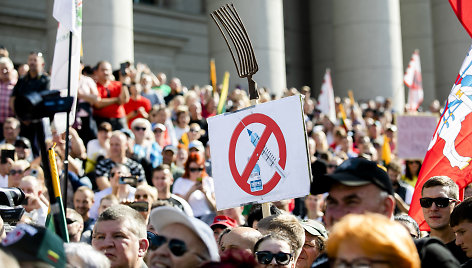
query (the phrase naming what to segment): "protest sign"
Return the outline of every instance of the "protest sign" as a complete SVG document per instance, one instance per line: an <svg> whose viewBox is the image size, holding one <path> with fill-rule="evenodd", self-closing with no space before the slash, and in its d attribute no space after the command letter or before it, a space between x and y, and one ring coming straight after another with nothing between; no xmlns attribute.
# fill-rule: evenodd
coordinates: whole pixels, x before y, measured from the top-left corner
<svg viewBox="0 0 472 268"><path fill-rule="evenodd" d="M398 115L396 118L398 130L397 139L398 140L397 147L397 157L405 159L423 159L426 153L432 135L436 127L438 121L438 117L433 115Z"/></svg>
<svg viewBox="0 0 472 268"><path fill-rule="evenodd" d="M302 96L297 95L247 108L233 113L228 113L208 118L212 169L215 186L216 205L218 210L234 207L249 203L262 203L304 196L309 193L311 174L307 149L307 139L304 121Z"/></svg>

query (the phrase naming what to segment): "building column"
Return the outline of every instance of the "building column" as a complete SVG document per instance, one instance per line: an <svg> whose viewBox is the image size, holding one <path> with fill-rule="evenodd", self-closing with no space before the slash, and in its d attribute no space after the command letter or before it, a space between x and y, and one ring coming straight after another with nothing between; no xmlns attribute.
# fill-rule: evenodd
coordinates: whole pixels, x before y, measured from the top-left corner
<svg viewBox="0 0 472 268"><path fill-rule="evenodd" d="M282 0L260 0L256 1L248 0L242 0L235 2L234 6L238 12L251 40L259 67L259 71L253 76L259 87L267 87L271 94L281 96L283 90L286 86L285 56L283 14L283 7ZM209 29L210 57L215 58L218 83L221 83L225 71L230 71L230 90L234 88L238 84L247 89L247 81L238 77L236 69L226 44L220 32L211 18L209 18ZM207 7L208 12L215 10L226 4L228 1L216 0L207 0Z"/></svg>
<svg viewBox="0 0 472 268"><path fill-rule="evenodd" d="M309 0L310 18L310 26L311 50L312 74L312 96L317 99L320 92L326 68L333 70L334 61L333 48L334 50L333 37L333 1L317 0ZM334 90L335 95L339 95L337 89Z"/></svg>
<svg viewBox="0 0 472 268"><path fill-rule="evenodd" d="M83 1L83 22L82 33L83 53L84 63L90 65L95 65L98 61L103 60L109 61L114 69L118 69L120 63L126 61L134 61L133 21L133 5L132 0L96 0L92 1Z"/></svg>
<svg viewBox="0 0 472 268"><path fill-rule="evenodd" d="M399 0L387 0L383 1L373 0L354 1L350 0L333 0L334 51L334 70L332 74L335 94L345 97L349 89L353 89L355 100L364 100L371 99L377 96L391 97L396 111L403 111L404 101L403 72L401 33Z"/></svg>
<svg viewBox="0 0 472 268"><path fill-rule="evenodd" d="M424 93L423 110L427 110L430 103L436 98L434 66L433 34L432 30L431 3L429 0L401 0L400 5L402 32L403 61L404 65L403 69L405 72L412 55L415 49L419 49L422 75L422 82ZM405 96L408 96L408 89L406 86Z"/></svg>
<svg viewBox="0 0 472 268"><path fill-rule="evenodd" d="M432 12L432 18L434 47L434 51L436 87L436 94L437 98L443 105L452 88L454 82L470 45L470 37L460 23L453 11L448 1L431 0Z"/></svg>

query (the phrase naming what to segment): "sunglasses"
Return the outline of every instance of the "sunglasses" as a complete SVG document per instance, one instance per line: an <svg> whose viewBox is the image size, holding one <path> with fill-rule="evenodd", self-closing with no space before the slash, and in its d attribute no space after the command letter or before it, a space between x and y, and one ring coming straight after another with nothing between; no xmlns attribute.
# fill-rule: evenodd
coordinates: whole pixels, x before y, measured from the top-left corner
<svg viewBox="0 0 472 268"><path fill-rule="evenodd" d="M148 195L146 194L141 195L139 194L135 194L135 199L141 199L142 196L143 199L147 199L148 197Z"/></svg>
<svg viewBox="0 0 472 268"><path fill-rule="evenodd" d="M10 170L9 174L11 175L22 174L23 172L23 170L17 170L11 169L13 170Z"/></svg>
<svg viewBox="0 0 472 268"><path fill-rule="evenodd" d="M189 168L190 172L200 172L204 170L203 168Z"/></svg>
<svg viewBox="0 0 472 268"><path fill-rule="evenodd" d="M66 218L66 221L67 225L71 224L77 221L69 218Z"/></svg>
<svg viewBox="0 0 472 268"><path fill-rule="evenodd" d="M279 265L285 265L289 264L292 258L292 254L290 253L279 252L275 254L269 251L257 251L255 253L257 261L261 264L267 265L271 263L273 258L275 258L276 263Z"/></svg>
<svg viewBox="0 0 472 268"><path fill-rule="evenodd" d="M434 202L438 208L444 208L448 206L452 202L457 202L459 201L451 198L443 197L439 197L437 198L420 198L420 203L421 207L426 208L430 208Z"/></svg>
<svg viewBox="0 0 472 268"><path fill-rule="evenodd" d="M146 129L146 127L134 127L134 130L139 131L145 131Z"/></svg>
<svg viewBox="0 0 472 268"><path fill-rule="evenodd" d="M197 129L189 129L189 132L194 132L195 133L201 131Z"/></svg>
<svg viewBox="0 0 472 268"><path fill-rule="evenodd" d="M187 248L185 242L181 240L177 239L172 239L168 240L166 237L154 234L154 233L148 231L147 234L147 238L149 242L149 248L152 250L156 250L167 242L168 243L168 247L171 253L176 256L178 257L183 255L187 252Z"/></svg>

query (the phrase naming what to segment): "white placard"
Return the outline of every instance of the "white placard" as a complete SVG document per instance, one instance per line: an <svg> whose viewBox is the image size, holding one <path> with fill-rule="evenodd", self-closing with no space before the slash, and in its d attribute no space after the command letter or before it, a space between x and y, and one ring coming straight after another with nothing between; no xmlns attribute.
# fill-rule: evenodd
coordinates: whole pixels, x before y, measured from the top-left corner
<svg viewBox="0 0 472 268"><path fill-rule="evenodd" d="M438 122L438 117L433 115L398 115L396 118L398 131L397 138L398 141L397 146L397 157L405 159L423 159L427 151L429 143L430 143Z"/></svg>
<svg viewBox="0 0 472 268"><path fill-rule="evenodd" d="M302 95L297 95L254 106L232 113L228 113L208 118L212 169L215 186L216 204L218 210L235 207L249 203L261 203L305 196L309 193L311 174L307 146L307 137L304 122Z"/></svg>

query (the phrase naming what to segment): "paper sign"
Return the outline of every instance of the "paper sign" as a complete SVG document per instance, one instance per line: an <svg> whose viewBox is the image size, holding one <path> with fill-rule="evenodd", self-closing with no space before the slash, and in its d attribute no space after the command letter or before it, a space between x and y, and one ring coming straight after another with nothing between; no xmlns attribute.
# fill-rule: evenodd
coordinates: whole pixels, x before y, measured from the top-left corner
<svg viewBox="0 0 472 268"><path fill-rule="evenodd" d="M208 118L212 169L215 186L216 204L218 210L234 207L249 203L262 203L306 196L309 192L311 177L307 146L307 139L304 121L302 96L298 95L274 101L257 105L232 113L228 113Z"/></svg>
<svg viewBox="0 0 472 268"><path fill-rule="evenodd" d="M398 140L397 147L397 157L405 159L423 159L427 151L430 142L438 122L437 116L431 115L399 115L396 117L398 130L397 139Z"/></svg>

